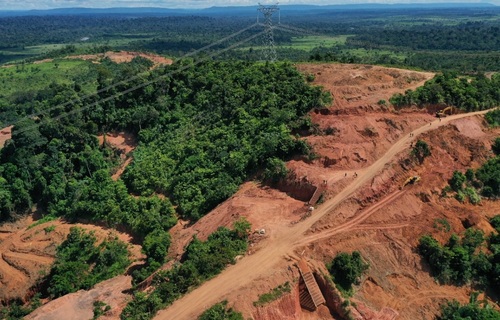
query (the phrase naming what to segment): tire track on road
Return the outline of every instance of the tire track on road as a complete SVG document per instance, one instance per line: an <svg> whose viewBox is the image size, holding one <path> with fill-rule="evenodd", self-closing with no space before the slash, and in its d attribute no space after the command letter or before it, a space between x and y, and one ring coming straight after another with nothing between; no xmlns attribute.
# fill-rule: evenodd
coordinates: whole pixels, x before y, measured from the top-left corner
<svg viewBox="0 0 500 320"><path fill-rule="evenodd" d="M341 225L332 229L328 229L319 233L306 237L297 242L292 245L296 246L301 246L330 237L336 234L350 230L354 227L367 219L385 205L393 201L405 192L405 190L399 190L386 197L372 206L358 214L352 219Z"/></svg>
<svg viewBox="0 0 500 320"><path fill-rule="evenodd" d="M318 208L311 217L289 228L285 228L270 241L263 243L262 248L254 254L245 256L234 265L229 266L217 276L196 288L176 301L166 309L160 311L154 319L161 320L187 320L196 319L206 308L223 300L231 292L243 287L272 269L284 256L293 255L294 244L298 242L305 232L311 228L314 224L334 209L343 201L349 197L370 181L387 165L391 162L398 153L408 148L414 138L408 133L399 140L379 159L367 168L358 171L358 177L341 192ZM445 125L453 120L485 114L490 110L485 110L472 113L454 115L442 119L438 119L411 132L416 137L421 134ZM356 225L352 221L361 222L365 219L353 218L350 223Z"/></svg>

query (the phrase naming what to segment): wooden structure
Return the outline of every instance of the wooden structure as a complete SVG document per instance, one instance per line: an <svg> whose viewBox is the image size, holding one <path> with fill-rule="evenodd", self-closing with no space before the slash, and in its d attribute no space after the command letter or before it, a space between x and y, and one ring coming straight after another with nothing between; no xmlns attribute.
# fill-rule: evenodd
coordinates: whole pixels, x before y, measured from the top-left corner
<svg viewBox="0 0 500 320"><path fill-rule="evenodd" d="M316 189L308 203L311 206L315 206L323 192L326 190L328 185L326 180L324 180L320 186L316 187Z"/></svg>
<svg viewBox="0 0 500 320"><path fill-rule="evenodd" d="M325 304L325 299L316 281L312 272L307 264L304 260L300 260L297 265L304 285L304 290L300 290L300 300L301 306L307 309L312 311L316 310L319 305Z"/></svg>

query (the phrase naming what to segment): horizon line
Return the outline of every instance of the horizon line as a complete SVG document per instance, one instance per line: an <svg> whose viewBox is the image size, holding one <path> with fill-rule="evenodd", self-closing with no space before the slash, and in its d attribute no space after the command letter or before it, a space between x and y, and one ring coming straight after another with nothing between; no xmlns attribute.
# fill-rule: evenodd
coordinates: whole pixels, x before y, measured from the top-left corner
<svg viewBox="0 0 500 320"><path fill-rule="evenodd" d="M176 7L146 6L121 6L99 7L78 6L66 7L43 8L25 9L0 9L0 12L10 12L15 11L19 12L42 11L80 9L100 10L121 9L155 9L178 10L183 10L200 11L215 8L247 8L258 7L258 5L239 4L233 4L231 5L216 5L204 7L184 7L180 6ZM394 3L390 2L370 2L348 3L316 4L299 3L293 4L282 4L278 6L282 7L305 6L315 7L346 6L397 6L420 5L430 5L434 6L439 5L472 5L483 6L487 5L496 6L500 6L500 3L498 4L491 2L482 1L478 2L470 1L472 2L464 1L451 1L427 2L424 0L414 2L398 2Z"/></svg>

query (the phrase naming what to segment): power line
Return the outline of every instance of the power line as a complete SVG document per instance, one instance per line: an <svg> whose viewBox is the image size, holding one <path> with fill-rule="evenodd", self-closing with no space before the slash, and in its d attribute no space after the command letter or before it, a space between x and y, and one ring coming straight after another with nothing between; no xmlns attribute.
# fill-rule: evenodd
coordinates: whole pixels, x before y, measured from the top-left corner
<svg viewBox="0 0 500 320"><path fill-rule="evenodd" d="M80 97L75 98L63 103L57 105L29 115L22 117L17 120L7 123L3 123L0 127L2 128L18 124L25 119L29 118L33 118L44 113L50 112L59 108L63 108L69 105L76 103L112 89L138 79L145 74L142 73L126 79L120 81L106 87ZM189 57L208 49L243 33L259 25L258 23L255 23L226 37L206 46L184 55L179 58L180 59L187 57Z"/></svg>
<svg viewBox="0 0 500 320"><path fill-rule="evenodd" d="M287 29L291 31L292 30L293 30L300 33L305 34L319 36L326 36L326 34L323 34L312 31L305 29L292 26L280 23L278 27Z"/></svg>
<svg viewBox="0 0 500 320"><path fill-rule="evenodd" d="M258 37L265 33L265 30L258 33L236 43L230 46L220 50L214 53L210 54L206 57L189 64L181 67L168 73L151 80L147 81L135 86L90 104L64 113L55 117L49 118L51 120L57 120L88 109L101 103L109 101L138 89L149 85L158 81L164 78L170 77L172 75L190 68L191 67L197 65L210 59L225 52L237 47ZM38 127L42 125L45 119L39 123L29 126L17 131L17 133L23 133Z"/></svg>
<svg viewBox="0 0 500 320"><path fill-rule="evenodd" d="M269 6L265 6L259 3L258 11L260 11L264 15L265 21L265 25L264 23L266 35L265 40L266 50L264 50L264 60L274 62L277 60L277 56L274 39L273 28L273 23L272 19L274 14L279 11L278 4Z"/></svg>

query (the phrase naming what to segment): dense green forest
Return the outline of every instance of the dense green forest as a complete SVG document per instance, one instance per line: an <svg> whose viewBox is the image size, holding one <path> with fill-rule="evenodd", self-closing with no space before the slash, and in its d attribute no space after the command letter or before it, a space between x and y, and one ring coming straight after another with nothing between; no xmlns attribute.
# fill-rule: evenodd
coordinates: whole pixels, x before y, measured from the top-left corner
<svg viewBox="0 0 500 320"><path fill-rule="evenodd" d="M308 155L309 146L291 132L307 123L302 118L310 110L329 102L331 98L319 88L310 86L302 75L289 63L269 64L265 63L200 61L184 60L165 68L149 71L150 61L136 57L132 62L119 65L109 61L96 65L85 65L96 80L85 79L101 91L98 96L85 97L85 92L79 89L78 83L52 83L41 89L29 91L31 99L13 99L7 94L9 112L0 114L6 122L17 119L11 138L0 151L0 221L15 219L36 205L46 220L62 217L70 221L88 220L126 229L141 243L147 259L144 265L133 272L135 284L142 281L163 264L170 244L169 229L176 223L178 214L190 220L196 220L233 194L242 182L255 174L266 173L263 177L271 178L286 158L299 154ZM194 239L188 247L182 264L157 277L157 290L148 297L138 293L130 308L126 309L123 317L136 319L135 312L147 311L150 316L161 306L171 302L189 289L221 271L236 255L245 252L249 224L239 223L234 231L220 229L205 242ZM113 242L93 248L96 239L75 230L58 250L56 265L45 280L48 295L56 297L82 288L86 288L123 270L127 261L123 247ZM110 179L114 169L119 163L119 152L107 145L98 143L97 134L111 130L125 130L136 135L139 144L134 153L134 160L117 182ZM149 80L149 85L111 100L107 98ZM80 248L77 258L75 248Z"/></svg>
<svg viewBox="0 0 500 320"><path fill-rule="evenodd" d="M500 105L500 75L496 74L490 79L483 75L466 77L462 77L452 72L446 72L426 82L424 86L420 87L415 90L408 90L403 94L396 94L389 100L396 108L400 108L417 105L422 108L431 105L454 106L468 112L488 109Z"/></svg>
<svg viewBox="0 0 500 320"><path fill-rule="evenodd" d="M430 70L451 70L466 73L500 71L500 41L496 35L500 29L500 10L495 7L450 7L438 11L426 7L356 8L327 7L315 11L310 8L307 15L301 15L301 10L283 8L282 21L284 28L279 27L274 30L274 37L280 59L295 61L328 61L405 66ZM243 13L235 11L205 12L163 17L119 15L81 15L0 17L0 63L11 61L31 61L44 58L63 57L69 54L94 53L112 49L143 50L155 52L177 58L204 47L255 23L256 10L249 9ZM222 59L260 60L263 56L262 52L263 38L257 38L221 55ZM263 28L256 27L226 42L221 42L203 51L207 53L214 53L230 44L246 38ZM199 29L208 31L200 34Z"/></svg>
<svg viewBox="0 0 500 320"><path fill-rule="evenodd" d="M289 64L270 65L246 63L206 62L167 77L177 66L166 68L99 94L101 99L149 79L162 79L146 87L57 121L49 119L84 103L80 100L66 110L57 108L46 114L42 111L50 106L79 96L72 86L56 86L32 102L32 107L22 102L11 107L11 112L21 116L40 109L39 120L25 119L14 128L12 140L1 150L1 192L6 194L0 211L4 220L15 212L25 212L36 202L50 214L71 217L83 217L104 220L114 224L123 223L144 236L158 225L167 230L175 221L167 201L149 197L155 193L167 194L178 206L178 212L187 217L197 219L234 192L240 183L256 168L265 164L273 157L283 158L299 153L308 153L308 145L290 135L294 125L301 125L299 118L311 109L327 102L328 98L319 89L308 86L302 76ZM139 146L134 155L134 161L124 174L123 181L111 182L109 171L116 165L116 156L111 149L99 146L95 135L102 130L125 130L138 134ZM111 70L99 65L98 86L106 86L125 77L135 71L133 63ZM138 221L133 212L143 212L141 220L150 215L150 220ZM106 72L117 75L111 79L100 75ZM129 192L146 196L137 198L129 197ZM106 207L100 202L106 198Z"/></svg>

